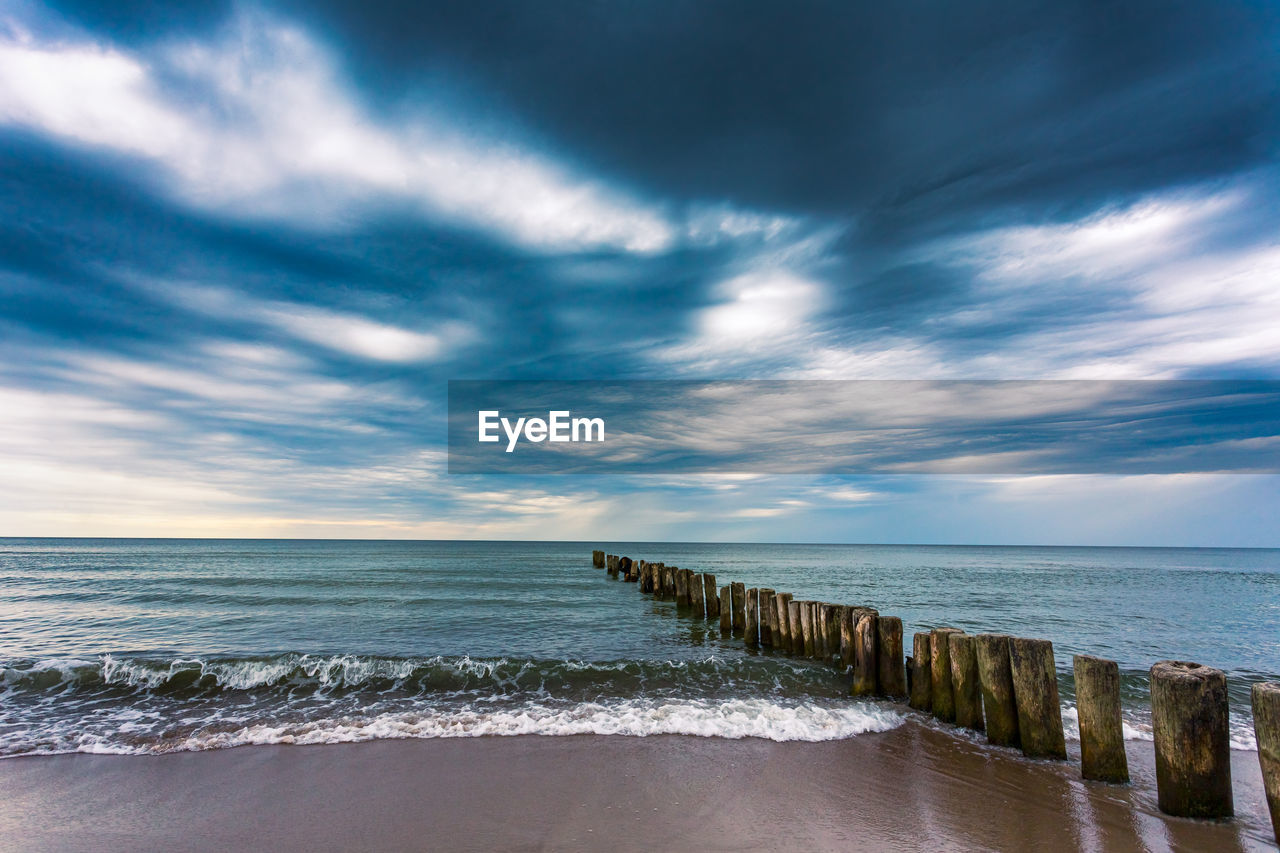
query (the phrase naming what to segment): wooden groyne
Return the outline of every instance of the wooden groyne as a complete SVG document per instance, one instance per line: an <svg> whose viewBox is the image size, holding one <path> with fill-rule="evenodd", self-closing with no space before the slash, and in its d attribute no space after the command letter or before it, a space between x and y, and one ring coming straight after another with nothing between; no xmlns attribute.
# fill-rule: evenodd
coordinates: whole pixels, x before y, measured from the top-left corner
<svg viewBox="0 0 1280 853"><path fill-rule="evenodd" d="M912 655L904 657L904 627L901 618L881 615L874 607L795 599L791 593L768 588L746 588L742 582L718 583L715 575L592 551L592 566L629 581L637 581L640 592L675 602L677 612L719 623L722 635L740 637L749 648L766 648L831 666L845 678L850 695L906 700L911 709L986 735L989 744L1020 749L1029 758L1065 760L1067 756L1053 649L1050 641L988 632L971 636L955 628L939 627L912 635ZM1163 661L1152 666L1150 683L1159 808L1170 815L1223 819L1233 815L1225 674L1215 669L1181 661ZM1114 661L1080 654L1072 659L1080 729L1082 779L1120 785L1129 781L1120 714L1119 669ZM1280 683L1254 684L1252 697L1259 758L1273 826L1280 841Z"/></svg>

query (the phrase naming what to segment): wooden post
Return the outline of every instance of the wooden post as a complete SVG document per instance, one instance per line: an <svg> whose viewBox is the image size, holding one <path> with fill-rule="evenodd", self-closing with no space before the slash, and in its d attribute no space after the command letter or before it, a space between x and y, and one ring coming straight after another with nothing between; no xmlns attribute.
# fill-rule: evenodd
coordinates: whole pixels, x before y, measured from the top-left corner
<svg viewBox="0 0 1280 853"><path fill-rule="evenodd" d="M877 645L877 631L878 616L872 612L861 612L857 619L854 634L854 665L851 691L853 695L874 695L877 691L878 662Z"/></svg>
<svg viewBox="0 0 1280 853"><path fill-rule="evenodd" d="M610 575L615 575L617 570L617 557L614 555L606 555L606 566L607 570Z"/></svg>
<svg viewBox="0 0 1280 853"><path fill-rule="evenodd" d="M824 612L824 661L830 665L834 662L837 666L839 662L840 636L840 627L839 620L840 606L828 603L821 606Z"/></svg>
<svg viewBox="0 0 1280 853"><path fill-rule="evenodd" d="M1119 668L1117 662L1087 655L1074 655L1073 666L1080 735L1082 779L1126 784L1129 780L1122 726Z"/></svg>
<svg viewBox="0 0 1280 853"><path fill-rule="evenodd" d="M1155 750L1158 802L1161 811L1174 816L1202 818L1225 818L1233 815L1230 755L1228 699L1225 674L1219 670L1185 661L1160 661L1150 668L1150 682L1152 722Z"/></svg>
<svg viewBox="0 0 1280 853"><path fill-rule="evenodd" d="M814 657L823 661L827 656L826 644L827 630L827 605L821 602L815 602L813 619L814 631Z"/></svg>
<svg viewBox="0 0 1280 853"><path fill-rule="evenodd" d="M847 671L853 667L855 662L855 639L857 612L855 608L846 606L841 613L840 620L840 658L841 666Z"/></svg>
<svg viewBox="0 0 1280 853"><path fill-rule="evenodd" d="M693 615L698 618L703 618L705 614L704 587L703 577L699 574L691 574L689 579L690 601L690 605L693 611Z"/></svg>
<svg viewBox="0 0 1280 853"><path fill-rule="evenodd" d="M763 646L772 647L776 644L775 638L778 630L777 614L774 603L775 590L763 587L759 592L760 608L760 641Z"/></svg>
<svg viewBox="0 0 1280 853"><path fill-rule="evenodd" d="M802 622L802 602L790 598L787 603L788 611L788 620L790 635L790 645L793 656L803 656L804 650Z"/></svg>
<svg viewBox="0 0 1280 853"><path fill-rule="evenodd" d="M604 552L601 550L592 550L592 564L594 568L604 568Z"/></svg>
<svg viewBox="0 0 1280 853"><path fill-rule="evenodd" d="M707 573L703 573L702 577L704 588L704 594L707 619L711 620L719 618L720 614L720 609L716 585L716 579L714 574Z"/></svg>
<svg viewBox="0 0 1280 853"><path fill-rule="evenodd" d="M802 639L802 656L809 657L814 656L813 614L812 601L801 601L799 611Z"/></svg>
<svg viewBox="0 0 1280 853"><path fill-rule="evenodd" d="M983 633L974 637L988 742L995 745L1017 747L1021 745L1018 726L1018 715L1013 686L1009 648L1010 636L1001 634Z"/></svg>
<svg viewBox="0 0 1280 853"><path fill-rule="evenodd" d="M780 636L778 644L783 650L789 653L794 653L792 642L790 619L790 603L793 596L789 593L777 593L775 597L775 606L778 612L778 621Z"/></svg>
<svg viewBox="0 0 1280 853"><path fill-rule="evenodd" d="M619 568L623 575L624 580L630 582L635 581L638 577L636 570L636 564L631 558L623 556L620 561Z"/></svg>
<svg viewBox="0 0 1280 853"><path fill-rule="evenodd" d="M976 651L972 637L962 633L952 633L948 638L951 661L953 692L957 725L976 731L984 731L983 721L982 700Z"/></svg>
<svg viewBox="0 0 1280 853"><path fill-rule="evenodd" d="M745 634L746 616L746 592L745 585L740 582L732 582L731 587L732 609L732 626L735 634Z"/></svg>
<svg viewBox="0 0 1280 853"><path fill-rule="evenodd" d="M759 611L758 588L751 588L746 590L744 641L748 646L755 647L759 645Z"/></svg>
<svg viewBox="0 0 1280 853"><path fill-rule="evenodd" d="M931 668L931 706L934 717L945 722L955 722L955 706L948 636L953 633L959 633L959 629L951 628L935 628L930 632L931 640L930 656Z"/></svg>
<svg viewBox="0 0 1280 853"><path fill-rule="evenodd" d="M1280 682L1255 683L1251 689L1252 707L1256 740L1264 787L1269 808L1275 838L1280 843Z"/></svg>
<svg viewBox="0 0 1280 853"><path fill-rule="evenodd" d="M685 576L686 606L690 607L694 607L695 596L694 587L699 581L697 576L691 569L682 569ZM701 612L697 613L700 617Z"/></svg>
<svg viewBox="0 0 1280 853"><path fill-rule="evenodd" d="M913 655L909 662L909 706L917 711L930 712L932 708L931 695L931 635L927 633L915 633L913 639Z"/></svg>
<svg viewBox="0 0 1280 853"><path fill-rule="evenodd" d="M881 695L892 697L903 697L907 695L903 654L903 629L901 619L897 617L878 616L877 623L878 670L877 676L878 688Z"/></svg>
<svg viewBox="0 0 1280 853"><path fill-rule="evenodd" d="M689 602L689 595L686 571L678 568L674 570L675 601L678 607L688 606Z"/></svg>
<svg viewBox="0 0 1280 853"><path fill-rule="evenodd" d="M1023 754L1029 757L1067 759L1052 645L1050 641L1012 637L1009 642L1011 672L1018 717L1019 733Z"/></svg>
<svg viewBox="0 0 1280 853"><path fill-rule="evenodd" d="M718 605L721 635L727 635L732 633L732 611L731 586L725 586L720 589Z"/></svg>
<svg viewBox="0 0 1280 853"><path fill-rule="evenodd" d="M670 600L676 600L676 574L678 570L674 567L669 567L662 563L662 573L664 598Z"/></svg>

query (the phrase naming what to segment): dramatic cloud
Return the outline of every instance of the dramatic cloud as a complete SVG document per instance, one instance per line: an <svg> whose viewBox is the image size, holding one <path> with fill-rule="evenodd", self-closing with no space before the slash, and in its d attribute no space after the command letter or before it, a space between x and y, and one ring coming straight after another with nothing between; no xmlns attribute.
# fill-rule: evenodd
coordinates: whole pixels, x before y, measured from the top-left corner
<svg viewBox="0 0 1280 853"><path fill-rule="evenodd" d="M443 468L447 379L783 378L794 379L1280 379L1280 167L1274 159L1280 137L1280 15L1272 4L1007 2L841 7L824 2L480 3L124 3L19 0L0 13L0 449L0 533L77 533L927 540L1263 542L1277 477L1215 474L1075 478L618 476L570 478L451 476ZM734 416L764 421L777 401L759 400ZM1093 456L1071 470L1102 470Z"/></svg>

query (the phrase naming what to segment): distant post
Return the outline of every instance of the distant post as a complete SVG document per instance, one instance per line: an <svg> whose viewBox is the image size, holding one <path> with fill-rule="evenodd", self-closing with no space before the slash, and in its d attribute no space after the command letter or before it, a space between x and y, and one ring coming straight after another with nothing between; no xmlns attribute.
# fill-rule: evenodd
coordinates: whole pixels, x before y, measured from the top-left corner
<svg viewBox="0 0 1280 853"><path fill-rule="evenodd" d="M757 588L746 589L745 625L744 630L744 640L747 645L753 647L757 646L759 642L759 601Z"/></svg>
<svg viewBox="0 0 1280 853"><path fill-rule="evenodd" d="M691 573L689 580L690 601L690 605L693 611L693 615L698 618L703 618L705 614L704 589L704 583L701 575Z"/></svg>
<svg viewBox="0 0 1280 853"><path fill-rule="evenodd" d="M746 589L744 583L734 581L731 585L732 609L732 626L735 633L744 634L746 622Z"/></svg>
<svg viewBox="0 0 1280 853"><path fill-rule="evenodd" d="M1228 700L1225 674L1219 670L1186 661L1160 661L1150 668L1150 684L1152 720L1155 749L1158 804L1161 811L1174 816L1201 818L1224 818L1234 815L1231 779Z"/></svg>
<svg viewBox="0 0 1280 853"><path fill-rule="evenodd" d="M720 613L720 608L717 594L716 579L714 574L706 573L702 574L706 612L706 617L710 620L719 618Z"/></svg>

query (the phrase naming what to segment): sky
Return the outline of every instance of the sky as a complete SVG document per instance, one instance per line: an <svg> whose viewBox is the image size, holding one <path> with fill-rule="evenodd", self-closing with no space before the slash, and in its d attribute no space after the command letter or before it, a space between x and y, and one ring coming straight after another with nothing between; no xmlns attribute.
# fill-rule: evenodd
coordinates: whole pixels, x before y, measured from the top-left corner
<svg viewBox="0 0 1280 853"><path fill-rule="evenodd" d="M357 537L822 542L1280 546L1280 476L1243 469L1154 473L814 475L696 472L576 476L450 475L445 464L448 380L810 379L1280 379L1280 5L1237 2L765 3L722 0L629 2L37 3L9 0L0 15L0 535Z"/></svg>

